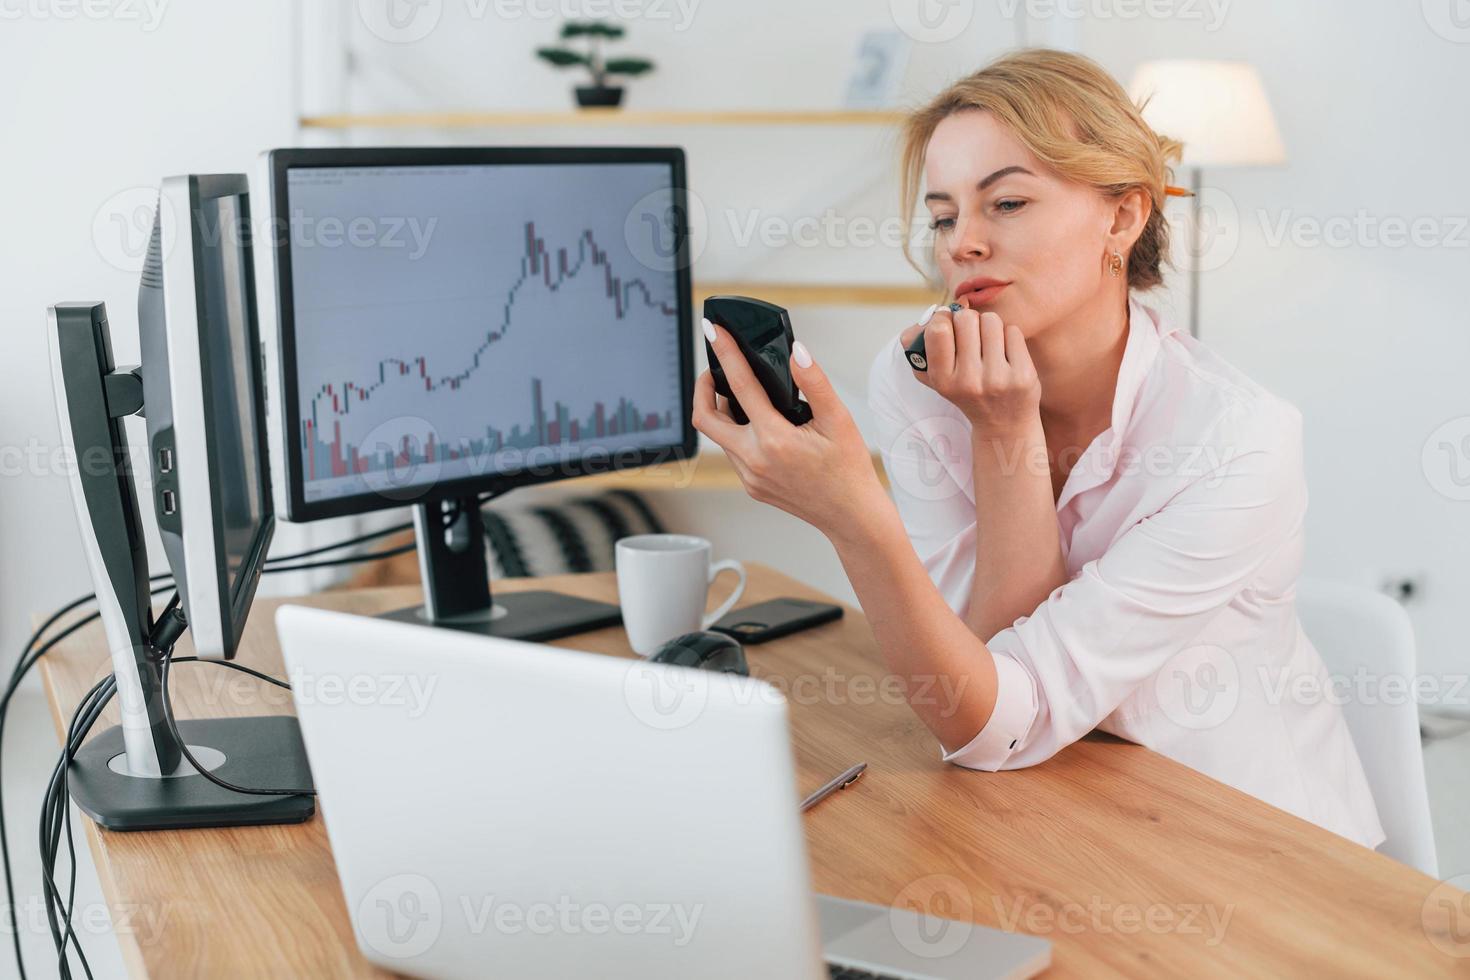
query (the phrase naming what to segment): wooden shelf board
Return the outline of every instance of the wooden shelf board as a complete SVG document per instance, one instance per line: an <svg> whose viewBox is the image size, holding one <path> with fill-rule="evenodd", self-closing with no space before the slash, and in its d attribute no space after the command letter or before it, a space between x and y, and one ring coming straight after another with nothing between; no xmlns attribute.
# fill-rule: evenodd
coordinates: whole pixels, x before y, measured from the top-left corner
<svg viewBox="0 0 1470 980"><path fill-rule="evenodd" d="M813 283L809 284L750 281L715 281L703 282L696 280L693 285L695 304L701 304L704 298L713 295L742 295L753 296L781 306L908 306L917 310L940 299L938 291L924 286Z"/></svg>
<svg viewBox="0 0 1470 980"><path fill-rule="evenodd" d="M706 451L689 460L581 478L576 481L580 486L601 489L629 489L639 491L681 490L739 490L743 487L728 457L721 451ZM873 450L872 458L880 479L886 487L887 481L882 465L881 453Z"/></svg>
<svg viewBox="0 0 1470 980"><path fill-rule="evenodd" d="M906 113L894 110L709 110L589 108L568 110L470 110L352 114L326 114L303 116L298 121L301 128L322 129L377 128L476 128L518 126L768 126L897 126L906 118Z"/></svg>

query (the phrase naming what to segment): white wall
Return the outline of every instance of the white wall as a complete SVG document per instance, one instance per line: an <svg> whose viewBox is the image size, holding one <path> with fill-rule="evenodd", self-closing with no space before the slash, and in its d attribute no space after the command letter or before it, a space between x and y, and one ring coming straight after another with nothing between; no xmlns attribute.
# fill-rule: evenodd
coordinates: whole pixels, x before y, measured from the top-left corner
<svg viewBox="0 0 1470 980"><path fill-rule="evenodd" d="M1203 338L1259 381L1296 404L1304 412L1310 494L1306 574L1372 587L1392 576L1421 576L1424 592L1407 605L1415 624L1422 671L1451 689L1470 671L1465 598L1470 595L1470 441L1470 395L1464 375L1470 360L1470 304L1463 287L1470 270L1470 197L1464 180L1470 141L1470 29L1456 43L1433 28L1446 22L1451 3L1290 2L1228 4L1216 30L1209 20L1092 18L1082 26L1080 45L1126 82L1139 61L1166 56L1251 60L1263 76L1286 146L1288 165L1278 169L1209 172L1204 179L1223 226L1216 249L1205 248L1201 313ZM1404 241L1403 226L1421 221L1422 245ZM1470 696L1459 690L1456 709L1470 709Z"/></svg>
<svg viewBox="0 0 1470 980"><path fill-rule="evenodd" d="M107 302L118 363L137 363L136 297L153 193L165 173L240 171L260 148L293 140L289 76L280 52L289 21L287 0L249 5L167 4L155 25L138 5L118 5L114 11L139 10L142 20L28 14L0 23L0 79L8 96L0 102L0 128L6 148L0 174L6 234L0 237L0 364L5 365L5 383L0 386L0 539L4 546L0 567L0 657L8 663L31 614L89 590L64 468L50 456L58 441L44 330L46 306L57 301L102 299ZM141 422L133 422L135 438L141 441ZM15 3L0 10L28 10Z"/></svg>
<svg viewBox="0 0 1470 980"><path fill-rule="evenodd" d="M58 441L44 332L46 306L59 300L106 300L118 363L137 363L136 297L151 189L164 174L240 170L263 147L291 142L294 131L285 52L289 10L286 0L246 4L166 3L156 21L142 4L91 5L98 18L63 4L0 3L0 203L4 232L0 239L0 662L7 675L33 615L90 590L64 469L50 458ZM44 777L37 763L56 756L58 743L34 680L23 690L6 731L6 807L21 908L30 912L24 932L32 975L45 975L53 957L40 902L33 834ZM116 945L86 924L81 935L99 976L121 975ZM102 898L84 873L79 907L94 915ZM0 974L10 975L8 937L0 954ZM154 538L155 567L163 561ZM134 439L141 441L141 422L135 422Z"/></svg>

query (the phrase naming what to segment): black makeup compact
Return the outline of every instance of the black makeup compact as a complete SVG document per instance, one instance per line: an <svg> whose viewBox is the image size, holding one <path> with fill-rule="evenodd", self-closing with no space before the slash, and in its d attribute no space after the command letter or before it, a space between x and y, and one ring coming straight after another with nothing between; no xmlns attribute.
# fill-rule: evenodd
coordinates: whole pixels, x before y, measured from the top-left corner
<svg viewBox="0 0 1470 980"><path fill-rule="evenodd" d="M728 331L778 412L794 425L803 425L813 417L809 405L799 398L799 391L790 370L790 359L795 338L787 310L761 300L740 296L711 296L704 301L703 316ZM712 348L706 340L707 356L716 391L728 399L732 415L737 423L746 424L750 421L731 391L726 376Z"/></svg>

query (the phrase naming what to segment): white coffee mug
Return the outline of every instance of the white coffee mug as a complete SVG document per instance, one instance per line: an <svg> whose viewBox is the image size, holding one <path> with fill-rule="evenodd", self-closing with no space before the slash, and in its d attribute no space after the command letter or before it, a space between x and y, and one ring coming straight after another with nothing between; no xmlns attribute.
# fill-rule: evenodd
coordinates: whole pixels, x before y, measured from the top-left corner
<svg viewBox="0 0 1470 980"><path fill-rule="evenodd" d="M741 562L731 559L711 563L712 544L702 537L680 534L642 534L619 539L615 545L616 572L623 623L634 651L648 657L667 641L683 634L707 628L735 606L746 586L746 572ZM721 571L734 571L740 578L733 592L714 612L704 615L710 585Z"/></svg>

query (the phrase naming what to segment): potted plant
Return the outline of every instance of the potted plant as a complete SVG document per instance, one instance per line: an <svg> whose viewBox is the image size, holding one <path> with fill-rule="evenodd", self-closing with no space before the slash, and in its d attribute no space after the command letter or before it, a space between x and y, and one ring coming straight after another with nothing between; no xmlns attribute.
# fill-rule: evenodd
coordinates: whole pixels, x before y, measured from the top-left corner
<svg viewBox="0 0 1470 980"><path fill-rule="evenodd" d="M622 58L603 61L602 42L622 38L625 32L623 28L614 24L595 22L563 24L560 36L563 41L585 37L588 41L587 51L583 53L563 47L551 47L539 48L536 53L542 59L557 67L580 65L589 68L593 85L576 87L575 91L578 104L585 107L594 106L614 107L620 104L624 89L620 86L611 86L606 83L611 76L637 77L653 69L654 65L651 61L637 58Z"/></svg>

